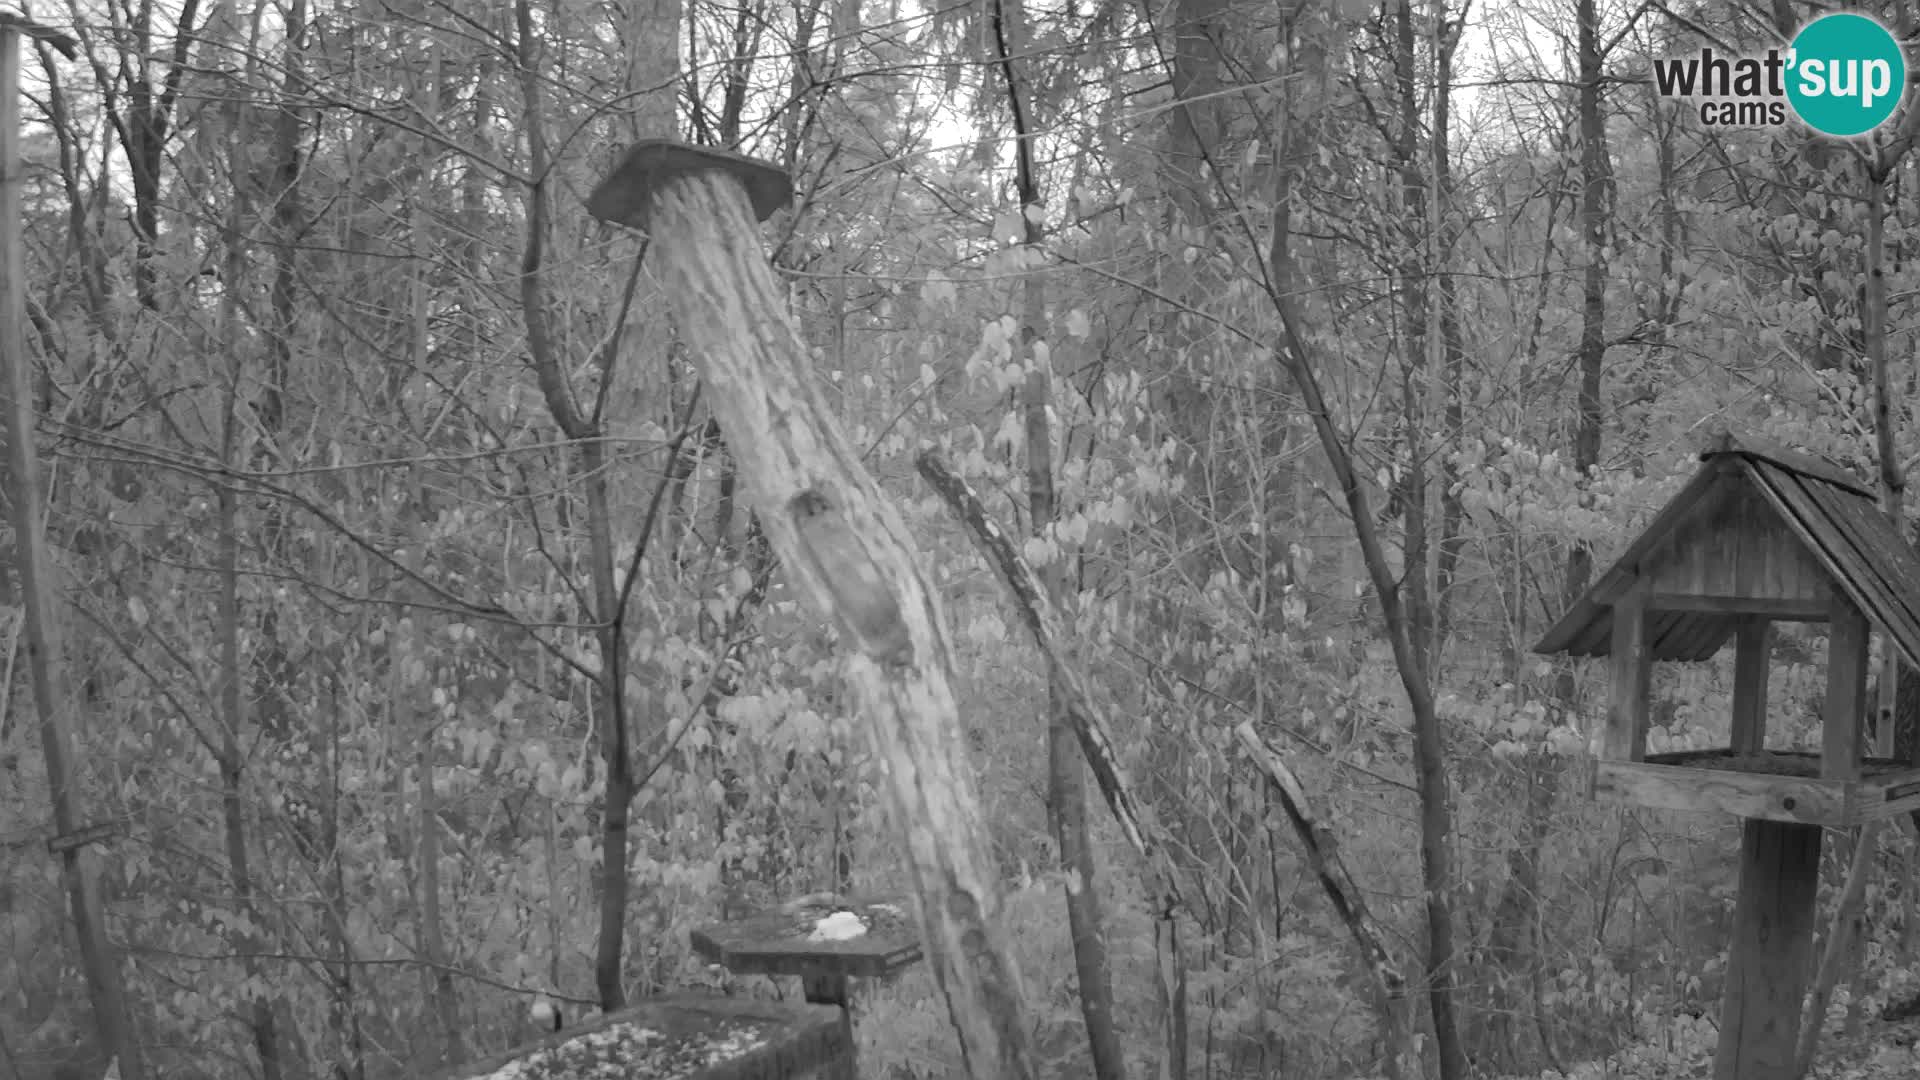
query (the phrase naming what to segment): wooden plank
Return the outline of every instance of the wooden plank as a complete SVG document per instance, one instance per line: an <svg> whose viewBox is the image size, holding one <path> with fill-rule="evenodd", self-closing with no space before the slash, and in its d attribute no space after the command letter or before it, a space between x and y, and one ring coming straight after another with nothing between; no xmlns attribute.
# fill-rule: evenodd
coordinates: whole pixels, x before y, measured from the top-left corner
<svg viewBox="0 0 1920 1080"><path fill-rule="evenodd" d="M1812 492L1819 487L1792 473L1757 464L1750 467L1749 474L1755 487L1774 508L1781 520L1825 569L1834 586L1851 595L1861 581L1870 580L1874 573L1844 532L1836 526L1829 507L1821 503Z"/></svg>
<svg viewBox="0 0 1920 1080"><path fill-rule="evenodd" d="M1601 755L1606 760L1639 761L1644 755L1650 704L1649 700L1651 661L1648 637L1649 621L1644 594L1632 588L1617 599L1613 611L1610 656L1611 696Z"/></svg>
<svg viewBox="0 0 1920 1080"><path fill-rule="evenodd" d="M1819 456L1792 449L1772 440L1744 435L1736 435L1722 431L1708 437L1699 455L1705 461L1722 454L1735 454L1763 459L1783 468L1825 481L1870 498L1874 498L1874 492L1865 480L1838 465Z"/></svg>
<svg viewBox="0 0 1920 1080"><path fill-rule="evenodd" d="M1862 796L1856 799L1859 809L1852 815L1861 824L1869 821L1907 818L1914 810L1920 810L1920 785L1909 785L1898 789L1898 796L1876 800Z"/></svg>
<svg viewBox="0 0 1920 1080"><path fill-rule="evenodd" d="M1744 823L1739 895L1736 902L1714 1075L1715 1080L1797 1080L1795 1053L1802 1002L1811 968L1813 928L1822 830L1817 826L1750 820Z"/></svg>
<svg viewBox="0 0 1920 1080"><path fill-rule="evenodd" d="M1700 644L1700 623L1710 617L1687 611L1649 613L1647 629L1647 650L1650 657L1664 657L1677 659L1689 656Z"/></svg>
<svg viewBox="0 0 1920 1080"><path fill-rule="evenodd" d="M1846 534L1864 563L1874 574L1867 613L1889 633L1891 639L1911 664L1920 658L1920 562L1882 510L1861 500L1844 498L1829 490L1816 493L1816 498L1827 507L1837 526Z"/></svg>
<svg viewBox="0 0 1920 1080"><path fill-rule="evenodd" d="M1822 754L1817 750L1772 749L1759 751L1762 763L1742 762L1734 769L1732 759L1755 757L1751 754L1736 754L1731 748L1722 747L1646 754L1643 760L1646 764L1677 765L1738 771L1760 775L1797 777L1803 779L1820 779ZM1892 759L1867 756L1862 758L1862 779L1855 785L1898 783L1912 775L1920 780L1920 772Z"/></svg>
<svg viewBox="0 0 1920 1080"><path fill-rule="evenodd" d="M1829 632L1828 677L1822 725L1822 778L1832 780L1856 780L1860 775L1868 651L1868 624L1864 615L1848 598L1835 594Z"/></svg>
<svg viewBox="0 0 1920 1080"><path fill-rule="evenodd" d="M1658 612L1695 612L1737 616L1757 616L1781 621L1822 622L1828 617L1828 606L1824 596L1816 598L1772 598L1736 596L1690 595L1666 591L1649 593L1647 600L1648 608Z"/></svg>
<svg viewBox="0 0 1920 1080"><path fill-rule="evenodd" d="M1656 662L1664 659L1683 660L1706 660L1718 654L1732 637L1737 622L1731 617L1697 611L1688 618L1688 634L1677 643L1671 654L1655 648L1651 654Z"/></svg>
<svg viewBox="0 0 1920 1080"><path fill-rule="evenodd" d="M1912 662L1920 655L1920 561L1878 507L1815 483L1757 470L1762 487L1778 499L1786 515L1800 522L1810 544L1832 567L1840 586L1864 606L1869 617L1886 631L1890 643Z"/></svg>
<svg viewBox="0 0 1920 1080"><path fill-rule="evenodd" d="M1718 653L1732 633L1734 624L1731 617L1696 611L1668 611L1649 614L1648 653L1656 661L1697 661L1707 659Z"/></svg>
<svg viewBox="0 0 1920 1080"><path fill-rule="evenodd" d="M1686 596L1730 597L1750 601L1770 600L1804 604L1820 599L1820 583L1828 576L1825 569L1788 528L1766 498L1743 476L1739 482L1724 485L1725 495L1708 509L1703 508L1679 523L1658 550L1645 558L1641 568L1652 592Z"/></svg>
<svg viewBox="0 0 1920 1080"><path fill-rule="evenodd" d="M1729 757L1731 750L1726 747L1709 748L1650 753L1643 759L1645 763L1667 765L1690 765L1700 762ZM1817 761L1816 755L1808 755L1811 760ZM1811 770L1808 775L1814 775Z"/></svg>
<svg viewBox="0 0 1920 1080"><path fill-rule="evenodd" d="M646 1000L611 1015L602 1015L509 1052L469 1064L442 1076L442 1080L480 1080L515 1065L522 1076L598 1075L610 1064L620 1076L680 1080L854 1080L853 1047L841 1010L826 1006L688 994Z"/></svg>
<svg viewBox="0 0 1920 1080"><path fill-rule="evenodd" d="M1877 776L1861 782L1862 791L1869 797L1885 801L1896 800L1920 793L1920 769L1903 768L1896 772Z"/></svg>
<svg viewBox="0 0 1920 1080"><path fill-rule="evenodd" d="M1861 782L1858 786L1859 819L1863 822L1888 819L1905 820L1912 811L1920 810L1920 769L1905 767L1903 762L1899 771L1874 776ZM1872 761L1873 765L1889 764L1884 761Z"/></svg>
<svg viewBox="0 0 1920 1080"><path fill-rule="evenodd" d="M1764 748L1767 705L1767 689L1773 632L1773 624L1763 619L1747 619L1737 626L1730 748L1738 755Z"/></svg>
<svg viewBox="0 0 1920 1080"><path fill-rule="evenodd" d="M1664 540L1668 532L1683 519L1700 511L1707 501L1725 497L1720 485L1738 480L1738 467L1711 465L1702 468L1652 519L1641 534L1583 596L1576 600L1562 617L1537 642L1532 651L1544 655L1603 656L1610 638L1602 637L1586 650L1570 648L1577 640L1590 639L1595 624L1607 624L1613 602L1637 580L1640 562Z"/></svg>
<svg viewBox="0 0 1920 1080"><path fill-rule="evenodd" d="M1859 567L1854 581L1859 603L1874 620L1910 642L1920 637L1920 580L1902 572L1898 565L1912 560L1912 554L1879 507L1816 485L1807 485L1809 498L1826 512L1831 528L1852 549L1853 565Z"/></svg>
<svg viewBox="0 0 1920 1080"><path fill-rule="evenodd" d="M1593 786L1594 796L1608 801L1674 811L1727 813L1737 817L1833 826L1846 824L1846 785L1820 780L1695 767L1603 760L1596 764Z"/></svg>

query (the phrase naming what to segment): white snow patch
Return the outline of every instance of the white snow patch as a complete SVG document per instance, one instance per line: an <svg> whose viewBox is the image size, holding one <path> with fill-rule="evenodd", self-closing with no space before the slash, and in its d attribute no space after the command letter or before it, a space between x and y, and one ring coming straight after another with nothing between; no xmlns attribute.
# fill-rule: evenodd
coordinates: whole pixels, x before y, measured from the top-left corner
<svg viewBox="0 0 1920 1080"><path fill-rule="evenodd" d="M809 941L835 941L852 939L863 935L868 931L865 922L855 913L848 911L840 911L819 919L809 937Z"/></svg>

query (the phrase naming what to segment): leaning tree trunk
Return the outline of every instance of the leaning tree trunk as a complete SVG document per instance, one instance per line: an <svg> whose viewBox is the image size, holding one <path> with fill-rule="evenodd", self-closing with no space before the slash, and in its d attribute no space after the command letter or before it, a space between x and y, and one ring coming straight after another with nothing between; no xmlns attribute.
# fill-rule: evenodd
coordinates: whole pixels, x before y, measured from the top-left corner
<svg viewBox="0 0 1920 1080"><path fill-rule="evenodd" d="M773 549L817 610L835 624L843 644L853 648L846 670L868 742L885 768L895 828L905 834L930 964L948 1003L967 1069L974 1077L1025 1080L1033 1075L1022 982L1000 916L1001 904L954 695L950 645L933 582L915 554L906 524L865 467L820 390L761 246L747 190L721 171L676 168L655 143L629 159L618 179L641 185L637 207L609 182L595 196L595 214L643 226L650 235L648 262L663 280L675 318L740 468L749 498Z"/></svg>

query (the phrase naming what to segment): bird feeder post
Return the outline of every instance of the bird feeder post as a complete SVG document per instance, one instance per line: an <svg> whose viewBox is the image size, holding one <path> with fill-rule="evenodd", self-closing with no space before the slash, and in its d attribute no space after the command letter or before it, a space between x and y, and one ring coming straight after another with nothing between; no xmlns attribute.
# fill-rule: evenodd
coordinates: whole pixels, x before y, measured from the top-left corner
<svg viewBox="0 0 1920 1080"><path fill-rule="evenodd" d="M1822 826L1748 818L1743 822L1741 858L1716 1061L1716 1080L1748 1075L1771 1075L1792 1067L1800 1008L1810 967L1814 908ZM1735 754L1755 754L1763 749L1772 622L1748 617L1737 625L1730 745Z"/></svg>
<svg viewBox="0 0 1920 1080"><path fill-rule="evenodd" d="M1019 973L1001 920L996 866L988 848L952 683L951 654L932 581L917 557L904 520L869 474L819 387L759 238L757 225L792 198L791 181L779 167L739 155L660 139L636 144L590 195L587 209L599 219L640 229L648 236L647 261L664 285L668 302L721 431L739 465L748 500L782 565L853 653L846 668L864 733L888 780L894 824L905 836L929 961L946 1000L971 1075L1023 1080L1033 1075Z"/></svg>

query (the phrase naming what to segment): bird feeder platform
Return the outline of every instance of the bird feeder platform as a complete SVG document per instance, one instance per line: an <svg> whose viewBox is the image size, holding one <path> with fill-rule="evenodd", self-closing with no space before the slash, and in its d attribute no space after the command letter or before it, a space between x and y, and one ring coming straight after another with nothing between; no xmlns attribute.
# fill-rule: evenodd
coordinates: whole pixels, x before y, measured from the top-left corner
<svg viewBox="0 0 1920 1080"><path fill-rule="evenodd" d="M820 1006L695 995L655 998L508 1052L444 1075L441 1080L585 1080L608 1076L636 1080L854 1080L853 1049L837 1011Z"/></svg>
<svg viewBox="0 0 1920 1080"><path fill-rule="evenodd" d="M1920 761L1866 756L1863 744L1870 634L1875 628L1908 665L1920 666L1920 562L1865 483L1833 463L1769 443L1719 432L1702 449L1703 467L1534 648L1541 654L1607 658L1612 692L1587 790L1598 800L1669 810L1723 812L1744 818L1740 875L1714 1080L1791 1080L1798 1076L1795 1050L1804 991L1810 974L1822 828L1860 825L1920 808ZM1729 746L1676 753L1647 754L1651 670L1656 661L1704 661L1716 656L1731 639L1735 646ZM1818 752L1766 746L1767 690L1773 627L1778 622L1827 623L1827 680Z"/></svg>
<svg viewBox="0 0 1920 1080"><path fill-rule="evenodd" d="M802 980L803 995L810 1004L835 1006L847 1040L852 1041L850 977L882 978L892 976L920 962L923 956L919 932L909 908L897 901L884 899L855 900L816 895L792 901L774 909L692 931L689 942L698 954L738 975L797 976Z"/></svg>
<svg viewBox="0 0 1920 1080"><path fill-rule="evenodd" d="M895 900L834 900L807 898L774 909L693 931L689 939L696 953L738 975L818 977L888 977L908 968L922 960L920 936L909 907Z"/></svg>
<svg viewBox="0 0 1920 1080"><path fill-rule="evenodd" d="M1642 762L1595 761L1590 787L1599 800L1667 810L1718 812L1751 819L1846 827L1903 815L1920 806L1920 773L1904 762L1874 757L1862 758L1859 779L1823 779L1822 755L1805 751L1777 750L1736 751L1727 747L1647 755Z"/></svg>

